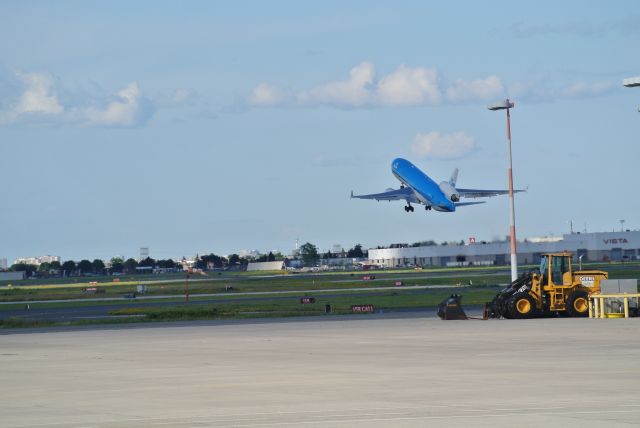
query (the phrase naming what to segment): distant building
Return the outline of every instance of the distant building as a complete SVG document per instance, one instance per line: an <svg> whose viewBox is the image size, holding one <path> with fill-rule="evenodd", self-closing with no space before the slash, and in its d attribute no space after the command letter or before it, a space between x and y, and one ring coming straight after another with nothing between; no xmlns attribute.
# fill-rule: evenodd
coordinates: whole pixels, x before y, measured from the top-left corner
<svg viewBox="0 0 640 428"><path fill-rule="evenodd" d="M256 250L241 250L236 253L240 256L238 257L247 258L257 258L261 256L263 254Z"/></svg>
<svg viewBox="0 0 640 428"><path fill-rule="evenodd" d="M519 264L537 264L542 253L553 252L570 251L578 257L582 256L582 262L606 261L623 261L640 260L640 231L583 233L564 234L561 238L557 237L543 239L539 238L526 239L517 243L517 258ZM509 241L488 243L476 243L468 245L438 245L411 247L395 244L387 248L369 249L369 263L386 267L425 266L507 265L510 261Z"/></svg>
<svg viewBox="0 0 640 428"><path fill-rule="evenodd" d="M7 263L7 259L5 258L0 258L0 269L7 269L8 267Z"/></svg>
<svg viewBox="0 0 640 428"><path fill-rule="evenodd" d="M288 259L288 261L286 263L286 268L290 268L297 269L302 268L304 267L304 263L303 260L299 259Z"/></svg>
<svg viewBox="0 0 640 428"><path fill-rule="evenodd" d="M197 256L188 259L184 257L180 260L176 262L178 264L182 266L182 269L186 271L190 269L193 269L195 265L197 260Z"/></svg>
<svg viewBox="0 0 640 428"><path fill-rule="evenodd" d="M321 265L320 267L324 269L333 269L337 268L348 269L352 269L357 266L367 264L368 259L364 258L332 257L334 258L324 258L320 260Z"/></svg>
<svg viewBox="0 0 640 428"><path fill-rule="evenodd" d="M20 272L0 272L0 281L10 281L21 280L25 279L26 275L26 272L22 271L18 271Z"/></svg>
<svg viewBox="0 0 640 428"><path fill-rule="evenodd" d="M286 267L284 261L273 261L271 262L253 262L249 263L247 267L247 271L263 271L284 270Z"/></svg>
<svg viewBox="0 0 640 428"><path fill-rule="evenodd" d="M13 264L21 264L19 263L34 265L38 266L43 263L60 262L60 256L55 256L48 255L44 256L28 257L17 258Z"/></svg>

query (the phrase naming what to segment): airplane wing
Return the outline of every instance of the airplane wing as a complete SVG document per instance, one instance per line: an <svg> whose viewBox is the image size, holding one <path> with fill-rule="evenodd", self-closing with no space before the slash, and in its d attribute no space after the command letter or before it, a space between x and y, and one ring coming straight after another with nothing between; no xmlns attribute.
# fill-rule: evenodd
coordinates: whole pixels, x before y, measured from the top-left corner
<svg viewBox="0 0 640 428"><path fill-rule="evenodd" d="M482 204L487 203L484 201L480 201L478 202L461 202L455 203L456 208L457 207L473 205Z"/></svg>
<svg viewBox="0 0 640 428"><path fill-rule="evenodd" d="M351 198L368 199L374 199L378 201L383 200L390 201L401 200L405 200L409 202L415 203L419 203L412 189L405 187L406 188L394 189L390 189L384 192L380 193L364 195L355 195L351 191Z"/></svg>
<svg viewBox="0 0 640 428"><path fill-rule="evenodd" d="M486 197L490 197L500 195L508 194L510 192L507 190L494 190L472 189L468 189L456 188L460 196L460 197L473 198ZM523 192L526 190L518 189L520 190L514 190L514 193Z"/></svg>

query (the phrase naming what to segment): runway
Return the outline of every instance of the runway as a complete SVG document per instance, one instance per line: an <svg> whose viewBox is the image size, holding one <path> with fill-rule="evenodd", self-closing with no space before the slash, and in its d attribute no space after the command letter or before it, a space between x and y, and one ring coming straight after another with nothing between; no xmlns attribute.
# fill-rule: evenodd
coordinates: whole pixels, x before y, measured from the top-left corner
<svg viewBox="0 0 640 428"><path fill-rule="evenodd" d="M640 370L639 319L617 320L561 319L466 321L441 321L435 317L369 318L365 316L333 320L298 320L211 325L166 326L162 328L96 329L49 333L11 334L0 337L0 374L4 382L0 392L0 427L94 427L169 426L202 427L327 426L422 427L432 425L452 427L558 427L633 426L640 420L640 398L637 393Z"/></svg>

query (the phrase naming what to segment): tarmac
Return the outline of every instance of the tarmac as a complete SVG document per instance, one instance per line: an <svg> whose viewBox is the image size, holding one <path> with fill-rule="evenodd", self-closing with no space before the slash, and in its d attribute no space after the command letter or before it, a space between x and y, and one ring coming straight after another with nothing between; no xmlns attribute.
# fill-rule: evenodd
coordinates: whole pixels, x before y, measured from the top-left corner
<svg viewBox="0 0 640 428"><path fill-rule="evenodd" d="M256 427L285 426L414 427L435 426L458 427L627 427L640 425L640 319L570 319L442 321L434 317L376 318L365 315L350 318L262 321L249 320L232 324L203 324L45 332L27 331L0 335L0 427Z"/></svg>

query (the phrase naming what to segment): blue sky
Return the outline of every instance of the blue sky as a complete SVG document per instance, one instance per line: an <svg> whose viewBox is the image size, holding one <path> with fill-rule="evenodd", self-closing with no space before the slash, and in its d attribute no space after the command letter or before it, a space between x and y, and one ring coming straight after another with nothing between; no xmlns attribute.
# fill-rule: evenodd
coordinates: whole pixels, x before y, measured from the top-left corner
<svg viewBox="0 0 640 428"><path fill-rule="evenodd" d="M410 159L436 179L445 179L458 166L460 187L506 187L507 155L504 114L487 111L486 104L509 96L517 102L512 114L514 182L530 190L516 199L518 238L568 232L570 219L577 230L610 231L624 218L626 228L638 229L637 174L640 90L622 87L622 78L639 75L640 11L635 2L535 2L348 2L103 2L27 2L0 3L0 173L4 205L0 213L0 257L56 254L68 259L138 255L138 247L149 246L152 258L178 257L207 252L226 254L246 249L291 251L297 238L314 243L323 251L334 244L371 246L425 240L495 239L508 234L508 198L499 198L452 213L403 212L402 205L348 199L349 192L377 192L398 184L390 173L390 161L398 155Z"/></svg>

